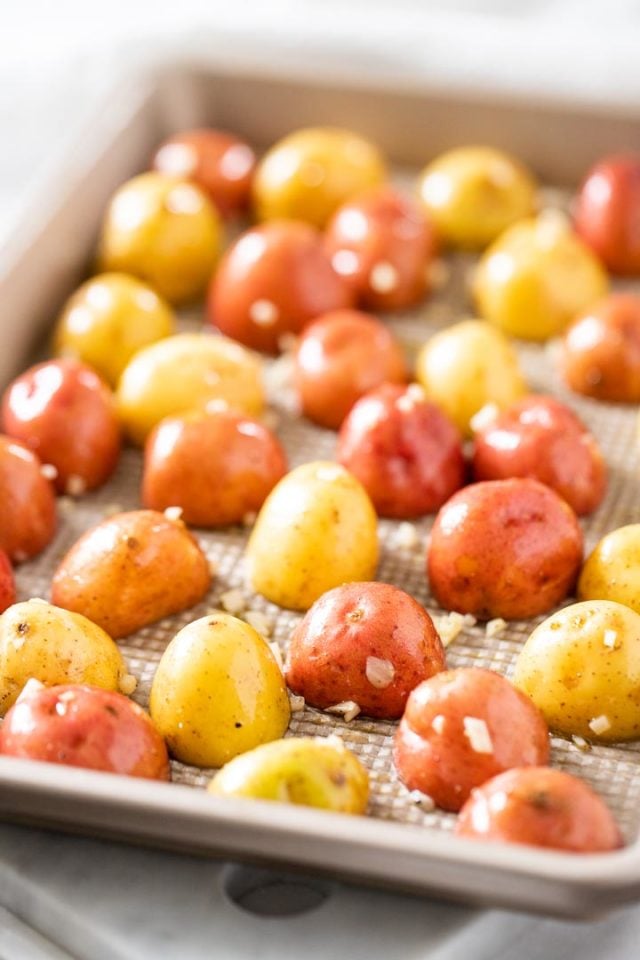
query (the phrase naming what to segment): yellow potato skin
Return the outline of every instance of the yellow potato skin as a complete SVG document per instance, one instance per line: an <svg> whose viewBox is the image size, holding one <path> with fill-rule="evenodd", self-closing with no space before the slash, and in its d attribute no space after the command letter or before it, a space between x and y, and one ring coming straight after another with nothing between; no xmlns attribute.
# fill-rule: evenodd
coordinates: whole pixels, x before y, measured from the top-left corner
<svg viewBox="0 0 640 960"><path fill-rule="evenodd" d="M183 762L202 767L220 767L236 756L266 742L282 737L289 723L290 707L283 675L267 643L250 625L228 614L215 613L190 623L177 633L164 652L153 680L150 701L150 714L158 730L165 739L172 755Z"/></svg>
<svg viewBox="0 0 640 960"><path fill-rule="evenodd" d="M474 415L487 404L492 403L502 410L526 393L527 389L514 349L502 333L482 320L467 319L436 333L424 346L417 357L416 377L429 397L452 419L464 436L469 437L473 434L469 423Z"/></svg>
<svg viewBox="0 0 640 960"><path fill-rule="evenodd" d="M205 409L213 400L225 404L231 409L250 415L259 415L265 406L261 364L257 356L228 338L211 334L183 333L162 340L138 352L126 367L119 381L116 396L119 415L128 436L135 444L142 445L153 427L164 417Z"/></svg>
<svg viewBox="0 0 640 960"><path fill-rule="evenodd" d="M259 514L247 547L247 563L248 579L253 589L281 607L306 611L325 591L347 582L373 580L377 565L379 551L375 510L364 488L347 470L333 462L316 461L296 468L278 483L265 502Z"/></svg>
<svg viewBox="0 0 640 960"><path fill-rule="evenodd" d="M75 292L64 307L57 324L54 336L54 352L60 356L72 357L90 365L112 386L116 385L123 370L136 352L152 343L169 336L174 332L175 316L169 305L148 286L132 277L121 273L105 273L90 279Z"/></svg>
<svg viewBox="0 0 640 960"><path fill-rule="evenodd" d="M617 529L607 534L596 546L585 562L578 584L577 595L582 600L609 600L624 604L640 615L640 524L632 524Z"/></svg>
<svg viewBox="0 0 640 960"><path fill-rule="evenodd" d="M85 684L115 691L119 690L123 681L131 679L120 651L108 634L84 616L64 610L41 600L30 600L12 605L0 617L0 716L4 716L15 701L28 680L33 677L46 686L62 684ZM125 691L131 692L130 686L125 683Z"/></svg>
<svg viewBox="0 0 640 960"><path fill-rule="evenodd" d="M281 740L266 744L235 758L214 776L208 786L209 792L217 796L242 797L275 801L315 807L350 814L364 814L367 805L369 789L368 774L356 756L347 749L339 738L306 737Z"/></svg>
<svg viewBox="0 0 640 960"><path fill-rule="evenodd" d="M640 615L622 604L601 600L576 603L553 614L535 629L526 642L518 659L513 682L516 687L529 696L542 712L551 730L568 736L575 735L605 742L640 738ZM596 734L589 725L590 721L605 715L610 724L609 730ZM605 638L615 645L605 645Z"/></svg>

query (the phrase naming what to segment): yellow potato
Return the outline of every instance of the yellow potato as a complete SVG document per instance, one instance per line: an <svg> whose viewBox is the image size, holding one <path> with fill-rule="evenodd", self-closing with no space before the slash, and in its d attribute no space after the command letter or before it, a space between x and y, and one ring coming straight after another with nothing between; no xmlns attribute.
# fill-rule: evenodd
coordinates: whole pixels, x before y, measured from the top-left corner
<svg viewBox="0 0 640 960"><path fill-rule="evenodd" d="M368 774L356 756L347 749L340 737L324 737L290 738L263 745L232 760L210 782L208 789L214 795L241 797L292 803L354 814L365 813L369 788Z"/></svg>
<svg viewBox="0 0 640 960"><path fill-rule="evenodd" d="M529 340L542 341L561 333L570 322L606 294L608 287L607 274L595 255L571 229L569 222L560 214L550 211L535 219L524 220L507 229L485 253L477 265L473 280L473 294L479 314L508 334Z"/></svg>
<svg viewBox="0 0 640 960"><path fill-rule="evenodd" d="M27 681L33 677L48 687L59 684L86 684L130 694L135 687L135 680L127 671L125 662L117 646L108 634L84 616L61 609L44 601L35 599L11 605L0 617L0 717L4 715L16 700Z"/></svg>
<svg viewBox="0 0 640 960"><path fill-rule="evenodd" d="M153 427L166 416L225 406L242 413L257 415L262 411L264 404L261 363L255 355L239 344L222 336L194 333L183 333L164 339L138 352L124 370L116 394L120 418L131 440L141 445Z"/></svg>
<svg viewBox="0 0 640 960"><path fill-rule="evenodd" d="M583 600L609 600L624 604L640 615L640 524L631 524L608 533L596 546L585 562L578 584L578 597Z"/></svg>
<svg viewBox="0 0 640 960"><path fill-rule="evenodd" d="M514 679L515 686L530 697L542 712L550 728L559 733L606 741L634 739L640 737L640 615L623 604L602 600L581 602L562 609L548 618L533 631L524 646L517 661Z"/></svg>
<svg viewBox="0 0 640 960"><path fill-rule="evenodd" d="M434 335L423 347L417 359L416 376L428 396L447 413L466 437L471 435L470 421L476 413L488 404L494 404L500 409L505 408L526 392L526 386L514 349L500 332L483 321L469 319L453 325Z"/></svg>
<svg viewBox="0 0 640 960"><path fill-rule="evenodd" d="M150 701L150 713L157 728L166 741L173 756L184 762L203 767L220 767L234 757L264 743L282 737L290 719L290 707L283 675L267 642L248 624L228 614L215 613L190 623L177 633L164 652L153 680Z"/></svg>
<svg viewBox="0 0 640 960"><path fill-rule="evenodd" d="M335 463L318 461L302 465L283 478L269 495L259 514L247 547L248 578L253 589L283 607L306 610L326 591L346 582L373 580L379 552L375 510L364 488L346 469Z"/></svg>
<svg viewBox="0 0 640 960"><path fill-rule="evenodd" d="M115 386L122 372L133 355L142 348L173 333L175 322L173 311L149 286L125 274L112 273L97 276L84 283L68 300L58 321L54 337L55 354L73 357L90 365L102 375L110 385Z"/></svg>

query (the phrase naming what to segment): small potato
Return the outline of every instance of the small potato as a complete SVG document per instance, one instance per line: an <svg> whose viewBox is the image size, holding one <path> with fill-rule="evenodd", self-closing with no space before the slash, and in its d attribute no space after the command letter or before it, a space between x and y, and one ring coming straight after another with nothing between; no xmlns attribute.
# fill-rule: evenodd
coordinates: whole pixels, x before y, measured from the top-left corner
<svg viewBox="0 0 640 960"><path fill-rule="evenodd" d="M34 599L12 605L0 617L0 717L4 715L13 704L29 679L34 678L48 686L67 683L87 684L109 690L122 690L130 693L136 682L127 672L126 665L118 648L109 635L97 625L83 616Z"/></svg>
<svg viewBox="0 0 640 960"><path fill-rule="evenodd" d="M261 413L264 405L261 364L255 356L238 344L222 336L184 333L167 338L137 353L122 374L117 391L119 415L128 434L134 443L142 445L151 429L165 417L200 410L230 408L251 416Z"/></svg>
<svg viewBox="0 0 640 960"><path fill-rule="evenodd" d="M423 387L429 399L433 400L453 421L465 437L471 436L470 422L476 413L488 404L493 404L500 409L504 409L527 391L514 348L500 332L483 321L466 320L444 329L429 339L420 352L417 360L416 378Z"/></svg>
<svg viewBox="0 0 640 960"><path fill-rule="evenodd" d="M361 397L343 423L339 436L337 458L365 487L380 517L409 518L434 512L464 483L466 471L460 436L456 428L442 411L427 399L421 387L415 384L408 387L385 384Z"/></svg>
<svg viewBox="0 0 640 960"><path fill-rule="evenodd" d="M28 682L17 701L9 711L0 729L0 754L150 779L169 780L168 754L163 740L142 708L117 692L80 685L63 685L46 688L33 679Z"/></svg>
<svg viewBox="0 0 640 960"><path fill-rule="evenodd" d="M178 632L164 652L153 680L150 702L151 717L168 744L170 752L180 761L202 767L221 767L234 757L259 745L282 737L290 719L290 708L283 675L266 641L248 624L229 615L216 613L192 622Z"/></svg>
<svg viewBox="0 0 640 960"><path fill-rule="evenodd" d="M531 698L543 713L551 729L567 736L576 735L605 742L640 738L640 614L621 604L603 599L575 604L564 608L549 617L532 632L519 655L514 676L514 684Z"/></svg>
<svg viewBox="0 0 640 960"><path fill-rule="evenodd" d="M56 503L52 485L43 475L41 462L27 447L9 437L0 434L0 546L14 563L20 563L40 553L52 540L57 526Z"/></svg>
<svg viewBox="0 0 640 960"><path fill-rule="evenodd" d="M363 487L349 472L336 463L319 461L302 465L283 478L270 494L261 510L247 546L248 579L253 589L280 606L305 611L327 590L346 582L372 579L377 566L379 552L376 516L373 506Z"/></svg>
<svg viewBox="0 0 640 960"><path fill-rule="evenodd" d="M547 727L541 714L526 696L519 692L501 675L485 669L465 668L440 673L419 685L411 694L395 739L394 760L400 778L409 790L417 790L428 795L442 810L457 811L466 802L473 788L508 768L546 764L549 757L549 741Z"/></svg>
<svg viewBox="0 0 640 960"><path fill-rule="evenodd" d="M562 771L545 767L529 767L508 770L475 789L460 813L455 826L455 832L458 836L487 841L524 844L579 853L590 853L611 851L623 845L622 837L613 816L599 796L580 779Z"/></svg>
<svg viewBox="0 0 640 960"><path fill-rule="evenodd" d="M16 601L16 593L15 584L12 567L9 559L5 551L0 548L0 614Z"/></svg>
<svg viewBox="0 0 640 960"><path fill-rule="evenodd" d="M367 805L369 789L368 774L356 756L346 748L338 736L285 739L262 745L233 759L211 780L207 791L218 796L254 798L314 807L350 814L364 814Z"/></svg>
<svg viewBox="0 0 640 960"><path fill-rule="evenodd" d="M613 273L636 276L640 274L640 238L638 234L637 225L640 214L640 156L636 154L620 154L604 157L589 170L581 186L575 201L575 225L577 232Z"/></svg>
<svg viewBox="0 0 640 960"><path fill-rule="evenodd" d="M164 419L154 430L146 443L142 495L143 505L160 511L171 506L181 507L184 522L201 527L213 527L241 523L246 514L258 511L271 490L287 471L286 455L280 443L267 427L254 420L227 411L213 414L199 413Z"/></svg>
<svg viewBox="0 0 640 960"><path fill-rule="evenodd" d="M163 514L152 510L138 510L112 516L90 529L72 546L55 571L51 591L52 601L59 606L83 614L116 638L127 636L144 626L192 606L202 599L210 586L211 576L207 558L182 521L170 519Z"/></svg>
<svg viewBox="0 0 640 960"><path fill-rule="evenodd" d="M623 604L640 614L640 524L632 524L613 530L600 540L584 564L578 583L577 595L580 600L608 600Z"/></svg>
<svg viewBox="0 0 640 960"><path fill-rule="evenodd" d="M101 378L89 366L72 359L47 361L32 367L12 382L5 392L2 402L2 417L4 430L34 451L43 463L52 465L58 471L54 483L61 493L81 493L101 486L114 471L120 454L121 438L113 395Z"/></svg>
<svg viewBox="0 0 640 960"><path fill-rule="evenodd" d="M427 566L430 585L440 605L446 609L471 614L480 619L525 619L545 612L563 600L574 588L582 558L583 540L580 526L572 508L551 489L534 480L517 478L472 484L454 495L440 510L432 530L427 558Z"/></svg>

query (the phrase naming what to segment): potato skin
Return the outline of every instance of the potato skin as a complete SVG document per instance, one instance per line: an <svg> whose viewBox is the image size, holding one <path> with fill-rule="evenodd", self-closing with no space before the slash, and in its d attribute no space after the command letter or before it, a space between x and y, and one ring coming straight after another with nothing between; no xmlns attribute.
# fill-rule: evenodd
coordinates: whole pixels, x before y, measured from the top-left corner
<svg viewBox="0 0 640 960"><path fill-rule="evenodd" d="M0 730L0 754L150 779L169 780L168 754L163 740L142 708L119 693L82 685L61 685L48 688L26 689L7 714Z"/></svg>
<svg viewBox="0 0 640 960"><path fill-rule="evenodd" d="M162 510L173 505L183 508L182 519L187 523L202 527L214 527L240 523L246 514L258 511L271 490L287 471L287 459L283 448L273 433L259 422L228 411L211 414L200 413L164 419L153 431L146 443L142 495L143 505L151 509Z"/></svg>
<svg viewBox="0 0 640 960"><path fill-rule="evenodd" d="M478 481L505 479L512 477L529 477L544 483L565 499L578 515L585 515L594 511L600 504L606 491L607 473L606 463L595 440L580 419L565 405L549 396L529 396L517 401L510 407L496 415L495 419L476 433L472 460L474 478Z"/></svg>
<svg viewBox="0 0 640 960"><path fill-rule="evenodd" d="M577 735L604 742L637 739L640 735L640 615L626 606L612 601L599 600L581 602L564 608L551 615L532 632L519 655L514 674L514 684L532 699L544 715L551 730L568 736ZM590 725L591 721L603 717L608 721L609 727L596 733Z"/></svg>
<svg viewBox="0 0 640 960"><path fill-rule="evenodd" d="M630 524L610 532L600 540L585 562L578 582L577 595L579 600L608 600L623 604L640 614L640 524Z"/></svg>
<svg viewBox="0 0 640 960"><path fill-rule="evenodd" d="M395 738L394 761L400 778L410 790L418 790L430 796L438 807L451 811L459 811L473 789L497 774L512 767L546 764L549 757L548 731L542 715L529 699L517 690L502 676L486 669L464 668L440 673L419 685L411 694ZM465 722L473 719L484 721L490 740L490 752L478 752L466 730Z"/></svg>
<svg viewBox="0 0 640 960"><path fill-rule="evenodd" d="M434 512L464 483L466 470L460 435L454 425L438 407L426 399L420 387L414 384L407 388L399 385L384 384L359 399L342 425L338 440L337 459L364 485L380 517L409 518Z"/></svg>
<svg viewBox="0 0 640 960"><path fill-rule="evenodd" d="M435 519L427 554L427 569L431 588L441 606L447 609L472 614L480 619L525 619L545 612L565 598L574 587L582 558L583 543L582 532L574 512L554 491L535 480L517 478L476 483L458 492L442 508Z"/></svg>
<svg viewBox="0 0 640 960"><path fill-rule="evenodd" d="M487 841L525 844L580 853L590 853L611 851L623 845L622 837L612 815L602 800L586 783L563 771L546 767L528 767L508 770L475 789L461 811L455 826L455 832L458 836Z"/></svg>
<svg viewBox="0 0 640 960"><path fill-rule="evenodd" d="M379 550L375 510L363 487L350 473L336 463L318 461L301 465L281 480L265 501L252 532L246 551L248 578L253 589L278 605L293 609L306 610L326 591L345 582L371 580L377 567Z"/></svg>
<svg viewBox="0 0 640 960"><path fill-rule="evenodd" d="M8 557L5 551L0 548L0 614L16 601L16 590L12 567Z"/></svg>
<svg viewBox="0 0 640 960"><path fill-rule="evenodd" d="M105 631L82 615L58 608L41 600L31 600L12 605L0 616L0 717L4 715L13 704L28 680L34 678L49 686L67 683L80 683L116 691L125 680L130 680L123 658L117 646Z"/></svg>
<svg viewBox="0 0 640 960"><path fill-rule="evenodd" d="M377 582L345 584L327 592L314 604L292 634L288 655L286 677L290 689L303 696L308 704L322 709L344 701L355 700L364 715L393 719L401 716L410 693L420 682L446 668L444 649L429 614L409 595L395 586ZM388 663L390 675L386 686L383 677L375 686L367 676L369 658Z"/></svg>
<svg viewBox="0 0 640 960"><path fill-rule="evenodd" d="M220 767L237 755L264 743L282 737L290 719L290 707L283 676L267 643L251 626L229 615L216 613L192 622L177 633L164 652L153 680L150 701L151 717L168 744L170 752L180 761L203 767Z"/></svg>
<svg viewBox="0 0 640 960"><path fill-rule="evenodd" d="M210 586L211 576L207 559L195 539L180 520L170 520L162 513L150 510L140 510L115 515L103 521L86 532L72 547L60 563L54 574L51 593L53 603L86 616L116 638L127 636L144 626L192 606L202 599Z"/></svg>
<svg viewBox="0 0 640 960"><path fill-rule="evenodd" d="M348 814L364 814L367 805L369 789L368 774L356 756L346 748L339 737L293 738L275 741L260 746L233 759L209 782L208 791L215 796L242 797L284 802L320 808Z"/></svg>
<svg viewBox="0 0 640 960"><path fill-rule="evenodd" d="M52 485L41 473L41 463L37 456L25 446L9 437L0 434L0 502L2 506L0 513L0 546L14 563L20 563L40 553L54 537L57 524L56 503Z"/></svg>

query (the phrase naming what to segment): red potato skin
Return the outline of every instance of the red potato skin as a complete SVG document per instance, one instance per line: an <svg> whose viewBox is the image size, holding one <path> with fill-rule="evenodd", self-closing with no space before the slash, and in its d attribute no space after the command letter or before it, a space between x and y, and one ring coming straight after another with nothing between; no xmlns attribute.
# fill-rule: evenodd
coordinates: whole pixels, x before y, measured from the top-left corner
<svg viewBox="0 0 640 960"><path fill-rule="evenodd" d="M591 853L612 851L623 846L622 836L612 814L598 795L579 779L560 770L544 767L528 767L523 769L512 769L490 780L473 791L460 813L455 828L457 836L487 841L524 844L579 853Z"/></svg>
<svg viewBox="0 0 640 960"><path fill-rule="evenodd" d="M617 155L604 158L589 171L578 193L574 220L576 231L601 259L611 272L622 275L636 275L640 273L640 155Z"/></svg>
<svg viewBox="0 0 640 960"><path fill-rule="evenodd" d="M518 478L475 483L454 495L441 509L434 523L427 552L427 570L431 588L439 604L446 609L474 615L479 619L525 619L547 612L570 594L576 582L583 554L582 532L574 511L554 491L535 480Z"/></svg>
<svg viewBox="0 0 640 960"><path fill-rule="evenodd" d="M458 811L468 798L472 789L510 767L546 764L549 757L549 739L546 723L535 705L500 675L486 669L466 668L441 673L419 685L411 694L394 742L394 761L401 780L411 790L417 790L430 796L439 808L449 811ZM464 718L484 719L492 744L492 753L481 753L474 750L464 726ZM434 729L433 722L436 717L444 718Z"/></svg>
<svg viewBox="0 0 640 960"><path fill-rule="evenodd" d="M525 477L535 479L548 486L564 498L578 515L585 515L594 511L603 500L607 484L607 468L597 443L579 418L564 404L548 396L531 396L522 399L497 415L495 420L476 434L472 461L474 479L480 481Z"/></svg>
<svg viewBox="0 0 640 960"><path fill-rule="evenodd" d="M335 267L348 280L362 305L372 310L390 310L406 308L421 301L428 290L427 268L434 255L436 247L435 234L422 211L415 201L389 186L385 186L366 191L339 209L327 227L325 245ZM376 289L374 269L379 264L390 265L395 272L395 282L389 290Z"/></svg>
<svg viewBox="0 0 640 960"><path fill-rule="evenodd" d="M52 485L41 473L42 464L36 455L24 445L0 433L0 549L4 550L13 563L20 563L40 553L51 541L55 533L57 524L56 503Z"/></svg>
<svg viewBox="0 0 640 960"><path fill-rule="evenodd" d="M16 601L16 590L12 567L9 559L5 551L0 549L0 614Z"/></svg>
<svg viewBox="0 0 640 960"><path fill-rule="evenodd" d="M429 615L415 600L399 588L379 582L349 583L327 592L311 607L291 637L286 672L287 684L292 691L303 696L308 704L322 709L352 699L359 705L362 713L371 717L393 719L401 716L410 692L423 680L446 668L444 649ZM367 657L391 661L395 671L393 679L384 689L374 686L366 676Z"/></svg>
<svg viewBox="0 0 640 960"><path fill-rule="evenodd" d="M186 523L202 527L214 527L240 523L246 514L258 511L274 486L287 473L287 458L282 446L272 432L255 420L228 411L205 416L165 418L153 431L146 443L142 498L145 507L161 511L170 506L179 506L183 509L182 518Z"/></svg>
<svg viewBox="0 0 640 960"><path fill-rule="evenodd" d="M560 359L560 369L566 384L575 392L601 401L625 403L640 403L640 297L632 294L620 293L610 295L586 314L573 322L564 334Z"/></svg>
<svg viewBox="0 0 640 960"><path fill-rule="evenodd" d="M282 220L266 223L248 230L227 250L210 284L207 307L209 321L224 334L258 351L274 354L280 350L279 341L283 334L298 334L315 318L332 310L348 308L354 304L354 295L347 283L336 273L322 245L321 233L303 222ZM256 322L253 312L257 303L264 308L265 302L274 311L273 322Z"/></svg>
<svg viewBox="0 0 640 960"><path fill-rule="evenodd" d="M81 685L60 685L36 690L22 695L7 714L0 730L0 753L8 756L49 762L137 777L162 780L169 780L169 764L166 744L143 709L119 693Z"/></svg>
<svg viewBox="0 0 640 960"><path fill-rule="evenodd" d="M34 451L43 463L55 466L58 472L55 483L58 490L65 493L70 477L78 477L88 490L101 486L113 472L118 461L121 445L120 430L112 393L106 384L90 367L71 359L50 360L33 367L20 376L7 388L2 401L2 417L5 432L19 440Z"/></svg>
<svg viewBox="0 0 640 960"><path fill-rule="evenodd" d="M302 334L294 358L294 380L304 415L320 426L337 430L357 400L369 391L387 382L404 384L407 378L407 371L402 349L386 326L370 315L352 310L332 311L313 322Z"/></svg>
<svg viewBox="0 0 640 960"><path fill-rule="evenodd" d="M398 519L416 517L436 511L465 481L465 464L460 436L456 428L440 409L426 399L417 398L411 391L416 388L385 384L361 398L354 406L342 425L338 438L337 459L364 485L379 515Z"/></svg>

